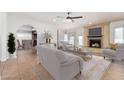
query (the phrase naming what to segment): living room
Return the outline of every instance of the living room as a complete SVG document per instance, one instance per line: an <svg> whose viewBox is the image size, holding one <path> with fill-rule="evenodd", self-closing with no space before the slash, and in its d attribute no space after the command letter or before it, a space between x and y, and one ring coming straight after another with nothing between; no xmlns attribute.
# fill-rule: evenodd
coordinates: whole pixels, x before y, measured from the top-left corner
<svg viewBox="0 0 124 93"><path fill-rule="evenodd" d="M0 14L1 27L0 28L3 32L1 32L1 45L0 43L1 50L0 54L1 58L1 79L20 79L24 79L22 80L29 79L76 79L80 80L85 79L124 79L124 76L117 77L113 76L113 73L118 75L118 70L117 72L111 69L118 69L121 65L122 67L123 60L115 60L115 62L113 62L113 55L108 57L110 50L109 52L108 50L106 55L106 50L105 50L105 54L103 57L103 50L110 48L114 50L113 47L115 48L116 47L116 43L123 43L124 39L123 33L124 25L124 13L122 12L110 12L98 12L100 13L94 12L52 12L46 12L48 13L40 12L29 12L25 13L21 12L17 13L13 12L5 12ZM81 68L78 66L75 71L72 66L72 71L73 75L68 74L66 78L66 76L64 78L58 77L52 72L50 70L48 67L53 66L49 63L47 68L46 65L47 62L42 64L41 59L42 57L39 52L40 51L42 51L36 48L40 46L44 46L57 49L58 47L59 51L62 51L62 54L67 52L74 56L72 57L67 55L71 60L72 61L78 59L78 61L87 61L82 63L87 67L83 67L86 69L81 72L81 73L85 73L80 75L79 71L77 69ZM15 49L11 56L10 57L11 52L8 51L8 36L9 32L13 34L15 38ZM20 44L16 41L19 39L19 36L22 36L24 40L23 41L25 40L25 48L22 48L18 50ZM36 31L36 39L32 40L31 35L32 31ZM51 59L50 55L48 55L51 50L49 50L47 55L44 52L48 51L43 51L44 55ZM123 74L123 67L119 68L121 69L120 74ZM30 45L30 41L34 41L38 43L34 43ZM41 64L40 66L36 64L38 63L40 59ZM111 65L116 65L116 67L110 66L112 67L108 67ZM103 77L103 76L105 72L107 73L104 78ZM62 73L66 72L65 68ZM54 66L52 67L57 68L57 66L53 65ZM29 52L30 48L29 47L31 47L31 52ZM76 55L76 59L72 59L70 58L75 58ZM32 69L34 70L30 72L31 68ZM108 59L104 59L105 56ZM97 62L101 60L101 63ZM33 74L34 71L36 75ZM95 70L92 69L95 67ZM19 69L18 73L17 69ZM28 47L28 50L26 50L27 48ZM77 65L76 63L74 66ZM99 65L96 67L94 66ZM54 72L58 70L56 69L56 70ZM109 69L109 71L106 70ZM21 75L18 74L21 73ZM101 74L96 74L99 73Z"/></svg>
<svg viewBox="0 0 124 93"><path fill-rule="evenodd" d="M56 93L60 92L64 93L68 92L69 93L83 92L90 93L103 93L107 92L112 93L124 93L123 84L124 86L124 21L124 0L0 0L0 64L0 92L7 93L19 93L40 93L44 92L52 93L50 92Z"/></svg>
<svg viewBox="0 0 124 93"><path fill-rule="evenodd" d="M124 40L120 40L120 42L116 39L121 39L115 34L117 34L115 30L123 28L123 26L124 22L123 17L119 19L112 19L112 21L109 21L97 23L93 23L89 22L86 26L77 27L68 29L65 29L59 32L60 33L60 37L59 40L62 41L62 40L67 41L69 42L69 38L71 38L71 33L73 35L75 39L71 42L73 42L75 46L80 47L80 45L83 47L89 48L90 50L96 54L101 54L102 51L101 50L105 48L110 48L111 46L109 45L113 44L113 45L117 43L122 43L123 41ZM96 44L96 46L92 46L92 43L98 43L98 47ZM83 39L79 40L80 36L82 36L81 38ZM121 35L122 35L120 31L119 37ZM81 42L79 45L80 40ZM94 31L95 30L97 31ZM116 37L118 38L115 38ZM95 41L96 39L96 42Z"/></svg>

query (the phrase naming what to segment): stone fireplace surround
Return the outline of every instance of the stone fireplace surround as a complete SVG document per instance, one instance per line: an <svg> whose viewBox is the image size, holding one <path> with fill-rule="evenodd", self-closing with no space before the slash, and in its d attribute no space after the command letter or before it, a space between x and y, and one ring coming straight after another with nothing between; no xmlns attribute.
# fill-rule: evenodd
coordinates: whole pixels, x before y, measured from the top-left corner
<svg viewBox="0 0 124 93"><path fill-rule="evenodd" d="M109 47L110 41L111 43L110 38L110 27L109 23L101 23L103 24L98 24L86 27L85 26L84 37L84 46L85 46L92 50L93 52L98 53L96 52L101 53L101 49L102 48L104 48ZM90 34L89 36L89 29L96 28L98 27L102 27L101 28L102 33L101 31L101 37L96 37L98 38L102 39L101 40L101 48L91 48L93 47L89 47L89 42L90 38L92 39ZM93 38L95 38L94 36Z"/></svg>
<svg viewBox="0 0 124 93"><path fill-rule="evenodd" d="M88 29L88 37L87 35L88 41L88 47L93 48L101 48L102 46L102 27L93 27L95 28Z"/></svg>

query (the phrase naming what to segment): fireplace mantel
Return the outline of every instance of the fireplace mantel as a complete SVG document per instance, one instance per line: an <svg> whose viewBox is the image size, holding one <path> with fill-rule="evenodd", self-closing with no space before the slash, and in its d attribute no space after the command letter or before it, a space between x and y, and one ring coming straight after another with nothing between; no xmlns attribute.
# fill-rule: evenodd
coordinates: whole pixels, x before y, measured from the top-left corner
<svg viewBox="0 0 124 93"><path fill-rule="evenodd" d="M89 35L91 36L87 36L88 38L97 37L103 37L103 35L97 36L93 36Z"/></svg>

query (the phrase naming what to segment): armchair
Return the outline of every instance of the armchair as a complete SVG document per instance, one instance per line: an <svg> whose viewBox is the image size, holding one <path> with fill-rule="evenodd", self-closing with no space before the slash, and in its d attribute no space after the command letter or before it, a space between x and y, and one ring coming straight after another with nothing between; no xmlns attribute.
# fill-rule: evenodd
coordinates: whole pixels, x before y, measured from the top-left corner
<svg viewBox="0 0 124 93"><path fill-rule="evenodd" d="M116 50L108 49L102 49L102 53L105 59L106 56L107 57L113 60L119 60L124 61L124 44L118 44Z"/></svg>

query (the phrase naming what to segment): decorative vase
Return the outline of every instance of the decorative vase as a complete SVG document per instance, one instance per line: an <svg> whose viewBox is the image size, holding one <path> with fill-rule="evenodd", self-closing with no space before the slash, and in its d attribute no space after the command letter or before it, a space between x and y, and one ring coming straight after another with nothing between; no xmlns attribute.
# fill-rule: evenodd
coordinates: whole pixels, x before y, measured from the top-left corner
<svg viewBox="0 0 124 93"><path fill-rule="evenodd" d="M9 54L9 58L12 59L14 58L14 54Z"/></svg>
<svg viewBox="0 0 124 93"><path fill-rule="evenodd" d="M12 59L17 57L16 54L16 52L12 53L14 54L9 54L9 59Z"/></svg>

